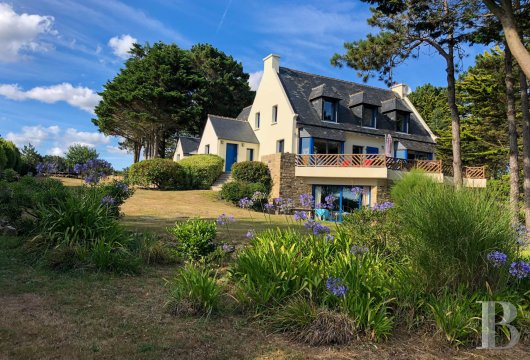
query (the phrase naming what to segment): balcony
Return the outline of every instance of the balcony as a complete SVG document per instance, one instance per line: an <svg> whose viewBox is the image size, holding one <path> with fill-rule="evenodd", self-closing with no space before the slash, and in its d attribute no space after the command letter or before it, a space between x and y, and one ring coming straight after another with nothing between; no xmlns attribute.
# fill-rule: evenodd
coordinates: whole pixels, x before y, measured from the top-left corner
<svg viewBox="0 0 530 360"><path fill-rule="evenodd" d="M317 178L321 177L379 179L385 179L396 180L400 178L404 172L414 169L419 169L435 179L436 181L450 183L452 182L452 166L447 166L440 160L409 160L390 157L380 154L315 154L311 155L296 155L295 176ZM485 187L486 182L485 171L485 167L463 167L464 185L472 187Z"/></svg>

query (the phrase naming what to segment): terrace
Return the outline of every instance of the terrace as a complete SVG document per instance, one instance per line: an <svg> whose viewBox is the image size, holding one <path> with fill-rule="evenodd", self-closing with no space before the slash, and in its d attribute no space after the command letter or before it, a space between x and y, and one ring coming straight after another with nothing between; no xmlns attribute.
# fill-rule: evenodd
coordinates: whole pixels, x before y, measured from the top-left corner
<svg viewBox="0 0 530 360"><path fill-rule="evenodd" d="M441 160L412 160L389 157L382 154L312 154L308 155L297 155L296 160L295 176L317 178L322 177L380 179L398 180L404 172L414 169L418 169L433 177L436 181L441 182L452 183L453 169L451 164L443 164ZM485 167L463 167L464 185L471 187L486 187Z"/></svg>

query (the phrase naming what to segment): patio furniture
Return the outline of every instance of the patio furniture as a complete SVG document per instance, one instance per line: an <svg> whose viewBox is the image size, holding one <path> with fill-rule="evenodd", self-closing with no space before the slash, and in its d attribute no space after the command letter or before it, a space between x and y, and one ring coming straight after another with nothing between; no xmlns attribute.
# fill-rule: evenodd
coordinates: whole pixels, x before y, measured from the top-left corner
<svg viewBox="0 0 530 360"><path fill-rule="evenodd" d="M315 209L315 214L318 218L320 220L329 220L330 216L331 215L329 210L327 209Z"/></svg>

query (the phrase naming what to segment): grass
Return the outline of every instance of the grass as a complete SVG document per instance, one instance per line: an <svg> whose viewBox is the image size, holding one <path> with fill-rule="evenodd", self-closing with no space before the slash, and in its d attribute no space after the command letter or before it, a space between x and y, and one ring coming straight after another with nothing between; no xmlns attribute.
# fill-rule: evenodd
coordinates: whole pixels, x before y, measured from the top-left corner
<svg viewBox="0 0 530 360"><path fill-rule="evenodd" d="M432 338L431 332L414 336L399 333L389 341L381 344L357 343L347 346L313 347L290 341L285 335L268 333L264 327L237 313L216 315L207 320L195 317L173 317L163 308L168 296L164 279L171 279L175 274L177 267L165 266L151 267L139 276L119 276L106 273L54 272L27 264L17 245L20 239L0 237L0 358L5 359L93 359L305 359L309 358L328 359L449 359L526 359L530 349L526 345L503 351L466 350L458 351ZM164 227L173 224L175 220L198 216L213 218L223 212L233 215L240 220L233 225L238 227L234 241L243 245L243 233L249 225L257 229L266 225L265 221L249 219L247 212L215 199L211 191L161 192L139 190L124 206L126 226L165 232ZM273 222L281 226L287 226L282 217L274 217ZM80 183L66 179L75 185Z"/></svg>

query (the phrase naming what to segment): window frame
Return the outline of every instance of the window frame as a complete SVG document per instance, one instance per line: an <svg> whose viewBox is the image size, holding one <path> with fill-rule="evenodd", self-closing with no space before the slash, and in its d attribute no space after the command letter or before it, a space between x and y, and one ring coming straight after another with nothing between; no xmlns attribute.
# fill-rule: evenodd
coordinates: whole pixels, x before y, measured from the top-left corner
<svg viewBox="0 0 530 360"><path fill-rule="evenodd" d="M259 129L260 127L260 123L261 119L260 118L260 112L256 112L255 115L255 129Z"/></svg>
<svg viewBox="0 0 530 360"><path fill-rule="evenodd" d="M205 144L205 149L204 147L205 154L210 154L210 144Z"/></svg>
<svg viewBox="0 0 530 360"><path fill-rule="evenodd" d="M410 113L401 111L396 111L396 131L400 133L410 134ZM405 128L403 132L399 127L399 124L402 122L399 120L399 116L402 115L404 116L404 120Z"/></svg>
<svg viewBox="0 0 530 360"><path fill-rule="evenodd" d="M334 99L324 98L322 98L322 113L321 120L325 122L336 123L338 123L338 101ZM334 116L334 120L329 120L325 119L325 115L324 111L326 102L332 104L334 112L333 111Z"/></svg>
<svg viewBox="0 0 530 360"><path fill-rule="evenodd" d="M366 128L370 128L377 129L377 122L378 108L377 106L367 105L363 105L363 115L361 119L361 126ZM364 116L364 112L367 108L371 110L371 119L370 119L373 124L373 126L369 126L364 124L365 117Z"/></svg>
<svg viewBox="0 0 530 360"><path fill-rule="evenodd" d="M278 122L278 105L273 105L272 108L272 124L277 124Z"/></svg>
<svg viewBox="0 0 530 360"><path fill-rule="evenodd" d="M276 143L276 152L279 153L284 153L285 151L285 140L283 139L278 139Z"/></svg>

